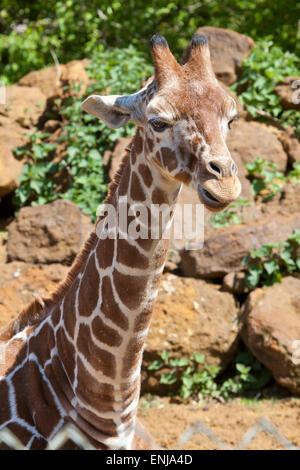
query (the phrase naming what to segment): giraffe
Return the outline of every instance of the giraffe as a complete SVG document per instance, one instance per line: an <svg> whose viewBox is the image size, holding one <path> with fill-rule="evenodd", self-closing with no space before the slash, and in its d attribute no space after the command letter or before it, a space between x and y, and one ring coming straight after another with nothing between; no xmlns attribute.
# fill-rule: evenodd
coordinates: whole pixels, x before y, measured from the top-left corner
<svg viewBox="0 0 300 470"><path fill-rule="evenodd" d="M197 190L200 200L210 211L220 211L238 197L241 188L236 169L225 142L230 123L237 117L235 102L219 84L213 72L207 38L194 34L185 63L179 64L171 52L165 38L157 34L151 38L152 53L156 74L140 91L129 96L109 96L91 95L82 104L83 110L99 118L112 128L117 128L132 120L137 126L135 136L118 172L110 186L100 217L65 279L49 298L37 299L20 313L18 317L0 332L0 339L4 345L5 361L0 366L0 429L8 427L28 449L43 449L66 423L74 423L98 449L134 449L142 446L136 432L136 419L140 388L140 375L142 355L168 247L168 240L162 236L165 228L155 219L160 229L158 238L151 237L151 204L169 206L168 226L183 183ZM149 223L144 237L125 236L123 232L138 218L132 207L145 208ZM117 208L121 200L130 215L120 231L119 218L115 226L107 228L109 207ZM112 236L114 227L118 236Z"/></svg>

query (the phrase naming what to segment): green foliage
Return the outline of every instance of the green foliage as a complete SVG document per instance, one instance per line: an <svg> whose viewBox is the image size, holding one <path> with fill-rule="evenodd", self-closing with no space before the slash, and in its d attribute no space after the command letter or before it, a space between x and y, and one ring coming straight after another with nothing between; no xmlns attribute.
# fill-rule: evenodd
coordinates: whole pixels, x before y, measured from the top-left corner
<svg viewBox="0 0 300 470"><path fill-rule="evenodd" d="M220 367L209 365L205 362L205 355L195 352L189 359L183 358L169 358L167 351L163 352L160 359L153 362L148 368L148 370L159 370L163 368L169 368L168 372L162 373L160 383L167 385L172 385L177 384L177 390L174 395L178 395L183 399L193 398L200 400L208 398L217 398L228 399L238 395L242 395L248 392L261 390L268 383L271 377L271 373L260 364L247 349L237 356L232 365L230 372L226 377L220 378Z"/></svg>
<svg viewBox="0 0 300 470"><path fill-rule="evenodd" d="M82 111L81 101L72 93L62 104L61 100L56 100L56 112L63 121L62 132L54 145L47 141L49 135L37 131L31 135L29 146L15 149L16 156L22 156L26 155L30 162L26 164L20 179L20 185L15 192L15 204L17 209L25 205L48 203L59 197L73 201L86 213L95 220L97 209L107 193L107 179L103 169L102 157L105 150L110 149L118 138L131 135L134 129L132 123L117 130L109 129L105 124L92 116ZM89 67L89 75L97 82L88 88L87 95L95 90L105 90L114 93L131 93L139 89L143 75L151 75L152 68L147 64L142 56L131 46L126 49L94 54L93 59ZM58 146L66 148L64 157L58 162L52 162L48 160ZM60 182L63 177L68 181L67 188L62 189ZM127 74L128 82L122 79L123 74Z"/></svg>
<svg viewBox="0 0 300 470"><path fill-rule="evenodd" d="M295 162L291 171L286 174L286 175L278 170L278 165L260 157L256 157L253 161L245 165L248 172L248 176L251 181L251 187L255 196L257 196L263 192L263 201L266 202L270 200L281 191L283 184L289 182L295 184L300 182L300 162Z"/></svg>
<svg viewBox="0 0 300 470"><path fill-rule="evenodd" d="M94 53L90 64L86 67L89 77L97 82L89 87L89 92L103 90L110 94L114 94L135 93L140 87L143 80L151 75L154 71L152 63L147 61L144 55L131 45L126 48L122 49L111 49L98 53Z"/></svg>
<svg viewBox="0 0 300 470"><path fill-rule="evenodd" d="M274 163L260 157L256 157L253 161L245 165L248 171L249 177L251 181L251 187L255 197L263 191L265 195L263 200L266 202L274 197L280 191L282 186L278 181L285 181L285 177L283 173L277 170L278 166Z"/></svg>
<svg viewBox="0 0 300 470"><path fill-rule="evenodd" d="M213 214L214 215L207 220L216 228L224 227L225 226L237 224L242 222L243 218L238 214L238 210L249 206L249 199L245 198L240 198L235 202L231 204L228 208L221 212Z"/></svg>
<svg viewBox="0 0 300 470"><path fill-rule="evenodd" d="M269 114L272 117L278 119L285 128L289 125L294 126L300 137L300 113L293 110L284 111L280 103L280 99L276 94L274 90L276 85L288 76L299 76L300 72L300 59L295 53L285 52L271 41L258 41L257 46L251 52L248 58L244 59L241 78L232 86L233 90L238 91L240 100L246 105L247 109L252 116L256 118L261 116L261 112Z"/></svg>
<svg viewBox="0 0 300 470"><path fill-rule="evenodd" d="M29 145L25 147L20 147L15 149L15 155L18 157L30 154L32 163L26 163L19 180L20 186L16 189L14 197L17 206L21 207L30 203L35 204L41 204L55 200L58 197L55 193L55 185L52 178L59 170L59 164L49 161L50 156L56 149L56 145L44 141L50 134L43 133L36 131L31 134L26 134L30 140Z"/></svg>
<svg viewBox="0 0 300 470"><path fill-rule="evenodd" d="M61 63L90 56L95 51L100 51L109 47L124 48L131 44L144 53L147 47L150 56L148 44L152 35L157 31L165 35L175 52L179 56L198 27L206 25L229 28L252 37L256 40L263 38L272 40L284 48L293 51L299 51L299 37L297 33L297 23L300 11L300 4L299 0L245 0L202 0L201 2L176 0L166 2L162 0L153 0L150 4L140 0L130 0L126 2L102 0L91 0L84 2L73 0L50 0L46 1L38 0L32 2L28 0L2 0L0 15L0 55L2 66L2 80L12 83L29 71L53 64L51 50L55 52Z"/></svg>
<svg viewBox="0 0 300 470"><path fill-rule="evenodd" d="M246 281L250 289L260 286L269 286L276 283L280 283L283 276L291 273L294 275L300 272L300 229L295 229L293 234L285 241L277 243L261 245L261 247L252 249L249 255L244 258L242 265L247 268Z"/></svg>

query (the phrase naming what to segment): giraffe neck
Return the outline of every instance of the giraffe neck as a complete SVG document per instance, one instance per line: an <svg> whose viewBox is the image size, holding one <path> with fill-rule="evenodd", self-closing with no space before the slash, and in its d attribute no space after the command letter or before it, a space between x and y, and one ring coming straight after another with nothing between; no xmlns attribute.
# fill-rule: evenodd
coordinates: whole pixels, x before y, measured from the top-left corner
<svg viewBox="0 0 300 470"><path fill-rule="evenodd" d="M154 221L151 226L150 204L165 204L171 208L168 215L169 223L180 189L180 185L164 178L154 166L150 164L144 151L147 144L143 139L143 131L139 128L132 143L130 156L124 161L119 183L105 205L104 210L110 205L120 216L121 208L126 206L129 213L126 223L122 223L121 232L128 231L128 238L124 239L119 235L120 224L118 219L115 228L118 234L117 238L102 237L107 225L107 215L101 217L96 226L97 239L92 247L82 268L56 309L58 322L56 337L57 356L53 362L53 373L58 383L58 387L64 390L64 405L71 417L81 429L99 442L110 448L130 448L133 436L140 389L140 373L143 350L158 289L158 284L164 265L169 241L162 238L162 233L156 238L137 238L131 235L130 228L137 217L130 213L133 207L143 209L148 217L149 225L144 236L151 237Z"/></svg>

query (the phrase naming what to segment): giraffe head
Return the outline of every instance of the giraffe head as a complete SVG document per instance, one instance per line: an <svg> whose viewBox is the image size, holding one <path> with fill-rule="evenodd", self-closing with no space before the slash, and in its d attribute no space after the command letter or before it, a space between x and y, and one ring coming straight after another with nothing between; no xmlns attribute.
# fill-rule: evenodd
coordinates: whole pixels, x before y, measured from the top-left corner
<svg viewBox="0 0 300 470"><path fill-rule="evenodd" d="M164 37L155 34L151 40L152 54L155 67L155 76L141 91L129 96L104 96L92 95L83 102L83 109L101 119L112 128L117 128L133 120L143 131L143 150L146 157L167 178L193 187L197 192L202 203L211 211L220 211L237 198L241 190L241 185L237 175L237 168L229 153L225 140L231 122L237 118L236 103L218 83L212 67L207 39L203 36L194 35L189 47L185 62L180 65L173 56Z"/></svg>

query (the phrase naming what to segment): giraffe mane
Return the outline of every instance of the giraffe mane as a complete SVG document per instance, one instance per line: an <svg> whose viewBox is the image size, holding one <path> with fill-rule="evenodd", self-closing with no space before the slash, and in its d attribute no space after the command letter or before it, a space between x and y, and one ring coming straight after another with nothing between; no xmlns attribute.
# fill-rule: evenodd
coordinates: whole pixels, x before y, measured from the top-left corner
<svg viewBox="0 0 300 470"><path fill-rule="evenodd" d="M47 297L37 297L19 313L19 315L6 326L0 330L0 341L9 341L15 335L29 326L35 325L42 321L47 316L51 314L56 304L60 301L72 284L86 262L90 252L95 246L98 240L96 232L92 231L80 251L77 255L64 280L59 283L54 291ZM121 178L122 173L129 159L131 147L131 142L126 149L126 154L123 158L113 178L108 187L108 193L103 203L109 204L112 200ZM95 225L94 230L97 224L102 219L99 217Z"/></svg>

